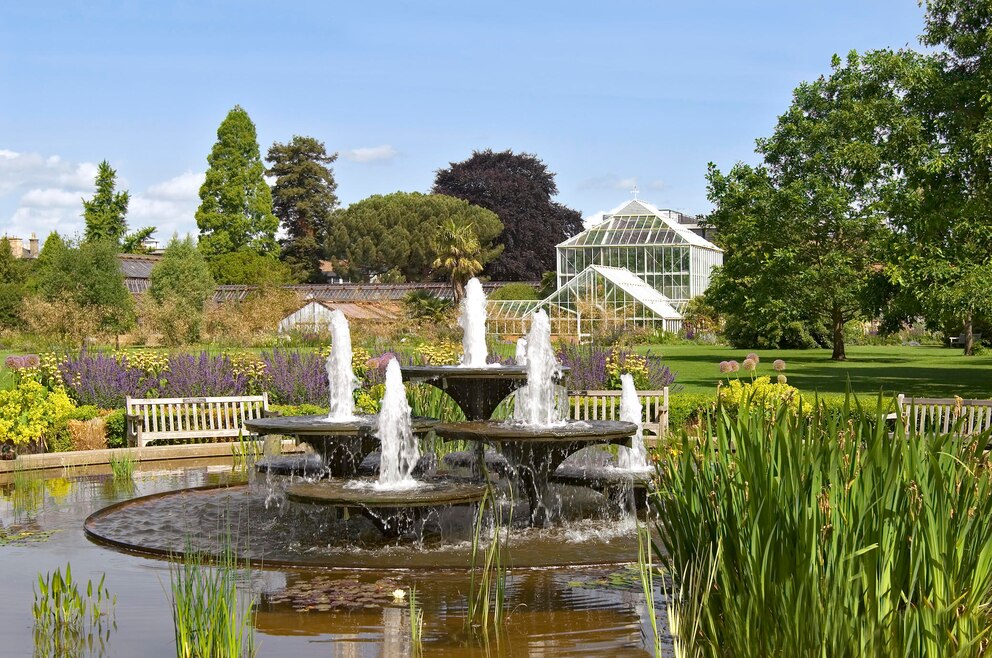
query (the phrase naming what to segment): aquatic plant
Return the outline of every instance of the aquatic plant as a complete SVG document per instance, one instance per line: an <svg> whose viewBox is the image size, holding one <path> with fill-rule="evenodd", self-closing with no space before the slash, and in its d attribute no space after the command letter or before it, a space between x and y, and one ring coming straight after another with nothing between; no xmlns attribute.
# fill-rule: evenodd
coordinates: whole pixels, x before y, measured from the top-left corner
<svg viewBox="0 0 992 658"><path fill-rule="evenodd" d="M467 629L473 632L480 631L483 639L488 640L490 630L494 630L504 623L507 575L507 556L509 541L509 525L503 525L502 509L491 486L488 486L479 505L472 536L471 561L467 617L465 622ZM487 516L492 515L491 537L487 540L483 535Z"/></svg>
<svg viewBox="0 0 992 658"><path fill-rule="evenodd" d="M972 656L984 653L992 628L992 523L992 462L984 450L987 435L964 440L958 433L909 432L900 422L888 427L881 398L870 415L850 396L840 414L819 403L809 414L794 414L783 404L770 413L761 405L745 402L736 415L720 404L694 438L682 432L676 449L659 465L657 491L651 497L659 543L655 553L677 581L677 594L671 600L670 617L679 655L704 656Z"/></svg>
<svg viewBox="0 0 992 658"><path fill-rule="evenodd" d="M638 524L637 530L638 540L638 570L641 586L645 599L645 606L650 617L653 637L654 656L661 656L661 635L659 631L655 606L655 586L654 581L657 570L653 563L652 554L653 554L650 533L647 527Z"/></svg>
<svg viewBox="0 0 992 658"><path fill-rule="evenodd" d="M131 480L136 467L137 459L132 451L125 451L121 452L115 451L110 454L109 463L114 480L118 482L125 482Z"/></svg>
<svg viewBox="0 0 992 658"><path fill-rule="evenodd" d="M228 543L217 564L210 566L203 554L189 548L181 558L170 561L171 601L175 634L177 658L239 658L253 655L255 650L253 621L256 602L254 597L238 597L237 576L240 565Z"/></svg>
<svg viewBox="0 0 992 658"><path fill-rule="evenodd" d="M423 647L422 636L424 621L424 613L422 607L418 605L416 587L411 587L409 591L408 604L408 608L411 648L411 654L414 658L418 658L423 655Z"/></svg>
<svg viewBox="0 0 992 658"><path fill-rule="evenodd" d="M103 648L114 623L110 617L116 604L116 596L112 596L105 585L105 574L95 586L90 579L86 584L86 597L82 595L72 576L71 565L67 563L64 577L60 568L53 573L38 574L32 608L35 655L59 657L81 655L83 647L92 645L95 639Z"/></svg>
<svg viewBox="0 0 992 658"><path fill-rule="evenodd" d="M254 438L250 435L246 438L243 432L239 432L237 441L232 443L232 450L233 464L235 469L244 471L252 468L257 461L262 455L263 448L262 441Z"/></svg>

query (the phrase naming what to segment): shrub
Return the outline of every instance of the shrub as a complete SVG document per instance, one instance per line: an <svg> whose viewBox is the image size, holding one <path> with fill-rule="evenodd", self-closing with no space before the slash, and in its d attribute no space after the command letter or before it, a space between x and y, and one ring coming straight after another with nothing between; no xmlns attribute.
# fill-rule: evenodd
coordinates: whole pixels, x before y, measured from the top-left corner
<svg viewBox="0 0 992 658"><path fill-rule="evenodd" d="M198 356L187 354L174 354L169 356L167 370L163 377L158 393L161 397L198 397L246 394L248 375L236 374L228 356L212 356L202 351Z"/></svg>
<svg viewBox="0 0 992 658"><path fill-rule="evenodd" d="M50 391L34 378L23 378L14 389L0 390L0 441L10 441L16 446L27 446L44 447L46 440L55 440L59 428L64 426L68 416L75 406L64 390Z"/></svg>
<svg viewBox="0 0 992 658"><path fill-rule="evenodd" d="M126 409L115 409L105 417L106 439L108 447L113 448L126 447Z"/></svg>
<svg viewBox="0 0 992 658"><path fill-rule="evenodd" d="M676 432L699 423L716 404L716 396L707 394L701 394L679 393L669 396L669 427L671 431Z"/></svg>
<svg viewBox="0 0 992 658"><path fill-rule="evenodd" d="M617 390L621 388L620 376L625 373L632 374L635 386L640 390L657 390L674 384L676 377L661 361L661 357L649 354L645 356L639 355L628 348L566 345L558 349L557 356L562 365L568 368L564 378L565 385L571 390Z"/></svg>
<svg viewBox="0 0 992 658"><path fill-rule="evenodd" d="M102 353L92 354L84 352L77 356L69 357L59 364L61 381L73 399L80 405L92 405L102 408L124 407L126 396L142 397L155 387L156 382L148 377L141 369L130 366L126 359L119 360L110 355Z"/></svg>
<svg viewBox="0 0 992 658"><path fill-rule="evenodd" d="M513 282L500 287L488 295L488 299L493 300L536 300L540 299L537 289L532 285L521 282Z"/></svg>
<svg viewBox="0 0 992 658"><path fill-rule="evenodd" d="M728 412L735 413L742 408L751 407L762 407L771 412L785 405L793 414L799 409L801 396L796 388L785 383L776 383L772 384L768 376L756 377L752 382L746 382L739 379L732 379L729 384L719 387L719 401Z"/></svg>
<svg viewBox="0 0 992 658"><path fill-rule="evenodd" d="M437 323L445 322L454 304L449 300L437 297L426 291L415 291L406 296L404 303L407 311L411 318Z"/></svg>
<svg viewBox="0 0 992 658"><path fill-rule="evenodd" d="M992 524L992 471L983 436L971 442L952 435L907 433L899 423L892 438L880 412L870 417L855 410L844 424L821 408L801 417L783 408L745 407L735 416L718 407L700 440L682 432L677 447L659 466L656 494L651 496L659 545L655 549L678 591L670 600L669 617L676 646L686 655L711 657L818 656L981 656L992 627Z"/></svg>

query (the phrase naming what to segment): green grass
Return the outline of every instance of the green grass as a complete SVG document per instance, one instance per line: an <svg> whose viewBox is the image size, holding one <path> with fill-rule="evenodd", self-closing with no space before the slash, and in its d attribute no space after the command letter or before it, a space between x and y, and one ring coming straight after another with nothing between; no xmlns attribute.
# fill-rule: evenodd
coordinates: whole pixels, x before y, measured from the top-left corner
<svg viewBox="0 0 992 658"><path fill-rule="evenodd" d="M880 389L887 393L937 397L992 398L992 356L964 357L959 349L935 347L855 346L848 348L848 361L832 362L829 349L799 350L743 350L726 347L683 344L662 346L638 346L637 351L662 355L665 364L677 374L676 383L684 385L684 392L715 394L716 383L722 376L718 367L720 361L734 359L741 363L748 352L755 351L761 358L756 375L773 375L772 362L776 359L786 360L788 383L807 393L845 393L849 379L854 393L877 394Z"/></svg>

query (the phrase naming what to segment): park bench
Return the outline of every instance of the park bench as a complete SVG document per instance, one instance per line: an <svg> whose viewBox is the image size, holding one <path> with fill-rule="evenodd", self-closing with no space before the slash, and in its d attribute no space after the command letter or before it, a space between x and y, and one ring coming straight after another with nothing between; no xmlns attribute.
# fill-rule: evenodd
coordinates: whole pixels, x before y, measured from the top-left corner
<svg viewBox="0 0 992 658"><path fill-rule="evenodd" d="M965 342L966 338L965 334L961 334L957 336L953 336L949 338L949 343L951 347L959 346L963 346ZM982 337L982 333L973 333L973 342L976 346L979 344Z"/></svg>
<svg viewBox="0 0 992 658"><path fill-rule="evenodd" d="M620 414L621 390L578 390L569 392L569 417L574 420L619 420ZM660 390L652 390L638 391L638 397L642 407L642 419L645 438L656 440L667 435L669 415L668 386Z"/></svg>
<svg viewBox="0 0 992 658"><path fill-rule="evenodd" d="M127 439L129 445L143 447L155 441L192 440L196 439L221 440L237 440L242 435L245 421L266 417L269 413L268 393L257 395L214 397L162 398L126 398Z"/></svg>
<svg viewBox="0 0 992 658"><path fill-rule="evenodd" d="M992 428L992 400L980 400L956 398L908 398L901 393L897 398L897 412L891 416L902 420L907 430L915 429L917 433L936 430L944 434L953 430L957 423L961 422L959 430L961 435L966 436L980 433Z"/></svg>

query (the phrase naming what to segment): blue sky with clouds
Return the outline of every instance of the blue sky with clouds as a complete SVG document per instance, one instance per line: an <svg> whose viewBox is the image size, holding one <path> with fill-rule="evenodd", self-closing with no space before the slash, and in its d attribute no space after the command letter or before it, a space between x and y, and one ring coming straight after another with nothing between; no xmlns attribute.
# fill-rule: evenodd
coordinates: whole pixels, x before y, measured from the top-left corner
<svg viewBox="0 0 992 658"><path fill-rule="evenodd" d="M357 2L92 2L4 2L0 15L0 233L25 237L33 230L43 237L53 228L72 235L82 229L80 197L91 195L95 163L108 158L132 196L130 224L160 226L159 238L195 229L196 194L219 123L234 104L243 105L255 122L262 150L295 134L315 136L341 155L334 168L342 204L377 193L429 190L435 170L468 157L473 149L510 149L538 154L558 176L559 200L587 216L623 202L634 182L652 204L693 213L707 211L704 174L710 160L724 169L739 160L753 161L753 139L769 133L797 84L828 71L831 54L884 47L918 47L923 11L914 0L654 1Z"/></svg>

